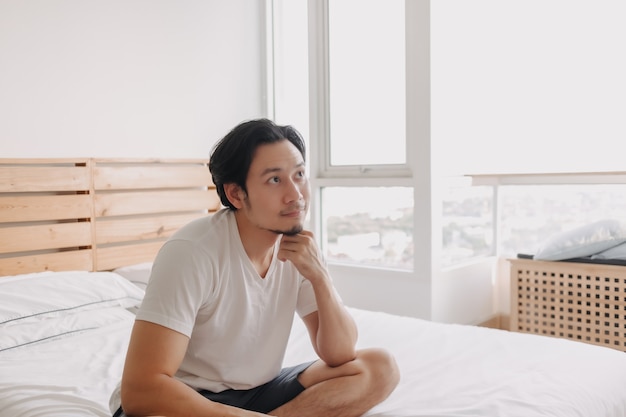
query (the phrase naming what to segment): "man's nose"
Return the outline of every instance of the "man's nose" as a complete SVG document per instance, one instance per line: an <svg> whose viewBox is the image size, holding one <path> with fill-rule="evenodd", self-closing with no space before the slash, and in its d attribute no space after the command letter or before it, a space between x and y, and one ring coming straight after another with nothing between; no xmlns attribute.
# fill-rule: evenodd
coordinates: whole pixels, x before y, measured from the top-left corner
<svg viewBox="0 0 626 417"><path fill-rule="evenodd" d="M297 201L303 198L303 196L300 184L292 180L288 183L286 195L285 197L287 201L287 202L296 201Z"/></svg>

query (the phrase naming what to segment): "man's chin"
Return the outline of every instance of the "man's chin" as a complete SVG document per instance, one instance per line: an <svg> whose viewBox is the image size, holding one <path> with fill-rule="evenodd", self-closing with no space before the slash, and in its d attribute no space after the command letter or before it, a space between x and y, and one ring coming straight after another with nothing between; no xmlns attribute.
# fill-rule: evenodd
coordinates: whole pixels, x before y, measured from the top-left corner
<svg viewBox="0 0 626 417"><path fill-rule="evenodd" d="M290 229L286 230L272 230L273 233L289 236L294 236L302 232L303 230L303 226L301 225L297 225Z"/></svg>

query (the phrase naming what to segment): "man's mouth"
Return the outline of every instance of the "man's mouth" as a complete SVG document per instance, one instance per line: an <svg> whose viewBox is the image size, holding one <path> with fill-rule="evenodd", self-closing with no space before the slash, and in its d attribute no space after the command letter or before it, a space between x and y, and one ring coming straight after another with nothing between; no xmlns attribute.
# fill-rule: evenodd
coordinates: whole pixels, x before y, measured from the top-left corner
<svg viewBox="0 0 626 417"><path fill-rule="evenodd" d="M299 217L303 215L305 211L305 207L301 206L303 207L298 207L290 208L281 212L281 215L287 217Z"/></svg>

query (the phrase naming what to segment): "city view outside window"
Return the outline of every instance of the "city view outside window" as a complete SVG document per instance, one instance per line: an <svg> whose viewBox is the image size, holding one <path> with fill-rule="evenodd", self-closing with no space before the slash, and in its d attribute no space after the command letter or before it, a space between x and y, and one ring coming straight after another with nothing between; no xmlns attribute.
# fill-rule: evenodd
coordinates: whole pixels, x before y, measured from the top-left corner
<svg viewBox="0 0 626 417"><path fill-rule="evenodd" d="M442 199L442 256L441 263L442 267L450 267L476 258L493 255L494 251L494 226L493 222L494 210L494 191L492 186L468 186L455 186L445 187Z"/></svg>
<svg viewBox="0 0 626 417"><path fill-rule="evenodd" d="M365 266L385 267L409 270L413 268L413 189L409 187L327 187L322 189L322 206L323 250L328 261Z"/></svg>
<svg viewBox="0 0 626 417"><path fill-rule="evenodd" d="M609 184L579 185L547 185L501 186L499 190L501 217L499 228L500 235L498 253L506 257L515 257L520 253L533 255L542 243L557 233L574 229L600 220L611 219L626 221L626 184Z"/></svg>
<svg viewBox="0 0 626 417"><path fill-rule="evenodd" d="M533 255L546 240L558 233L568 231L600 220L611 219L626 221L626 184L597 184L589 185L573 184L569 185L510 185L498 187L499 200L497 225L493 224L495 204L495 188L491 186L470 186L449 188L443 199L442 212L442 267L449 267L496 253L493 240L496 232L498 237L497 255L513 259L519 254Z"/></svg>

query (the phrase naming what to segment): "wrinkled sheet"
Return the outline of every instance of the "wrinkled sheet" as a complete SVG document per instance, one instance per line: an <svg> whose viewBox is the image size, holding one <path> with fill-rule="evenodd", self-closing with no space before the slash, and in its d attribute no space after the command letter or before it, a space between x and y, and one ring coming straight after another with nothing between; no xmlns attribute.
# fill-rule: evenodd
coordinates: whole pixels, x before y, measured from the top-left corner
<svg viewBox="0 0 626 417"><path fill-rule="evenodd" d="M417 319L353 309L352 313L359 325L359 347L385 347L393 353L401 371L401 382L389 398L366 414L371 417L557 417L626 417L626 353L615 350L568 340L471 326L434 323ZM288 365L314 357L304 326L296 319L286 359Z"/></svg>
<svg viewBox="0 0 626 417"><path fill-rule="evenodd" d="M350 309L359 324L359 347L384 347L394 353L402 374L401 383L388 399L365 415L371 417L469 417L519 416L524 417L626 417L626 353L571 341L462 325L438 324L422 320L360 310ZM133 318L129 315L122 320L66 337L0 352L0 417L79 416L110 416L109 397L119 381ZM284 365L295 364L315 357L304 325L296 318Z"/></svg>
<svg viewBox="0 0 626 417"><path fill-rule="evenodd" d="M131 330L134 319L134 314L129 313L117 321L107 320L98 327L92 327L81 332L0 352L0 417L74 417L110 416L109 407L109 398L120 379Z"/></svg>

